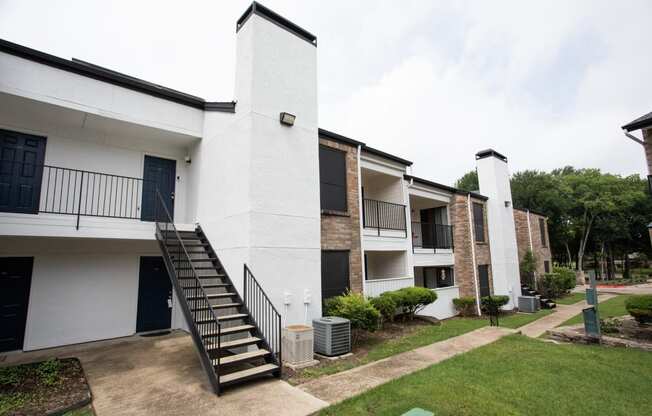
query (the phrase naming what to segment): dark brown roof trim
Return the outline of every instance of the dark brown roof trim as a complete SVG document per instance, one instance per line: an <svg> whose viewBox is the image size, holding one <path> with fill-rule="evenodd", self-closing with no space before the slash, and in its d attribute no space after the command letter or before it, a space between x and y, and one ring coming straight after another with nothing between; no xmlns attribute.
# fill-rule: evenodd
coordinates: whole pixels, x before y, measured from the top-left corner
<svg viewBox="0 0 652 416"><path fill-rule="evenodd" d="M0 39L0 51L35 62L115 85L152 96L195 108L208 111L235 112L236 102L207 102L201 98L133 77L77 59L68 60L14 43Z"/></svg>
<svg viewBox="0 0 652 416"><path fill-rule="evenodd" d="M338 134L321 128L319 128L318 131L319 137L331 140L356 147L359 146L365 146L365 144L356 140Z"/></svg>
<svg viewBox="0 0 652 416"><path fill-rule="evenodd" d="M629 132L644 128L651 127L652 125L652 112L644 115L621 127L625 130Z"/></svg>
<svg viewBox="0 0 652 416"><path fill-rule="evenodd" d="M497 158L502 161L507 162L507 157L496 151L492 149L487 149L485 150L479 151L476 155L476 160L492 156Z"/></svg>
<svg viewBox="0 0 652 416"><path fill-rule="evenodd" d="M457 194L466 195L470 195L475 198L487 201L489 197L482 195L475 192L470 192L438 183L434 182L421 178L405 174L404 179L408 180L412 180L415 182L449 192Z"/></svg>
<svg viewBox="0 0 652 416"><path fill-rule="evenodd" d="M259 3L255 1L245 10L242 16L238 20L236 26L236 33L239 31L250 17L255 14L267 20L285 30L291 33L317 47L317 40L316 36L292 22Z"/></svg>
<svg viewBox="0 0 652 416"><path fill-rule="evenodd" d="M397 162L406 166L410 166L414 163L412 162L379 150L368 146L364 144L363 150L371 154L382 157L386 159L391 160Z"/></svg>
<svg viewBox="0 0 652 416"><path fill-rule="evenodd" d="M513 209L518 210L524 212L530 211L529 212L532 214L546 218L548 218L549 217L545 214L541 212L536 211L525 208L515 208Z"/></svg>

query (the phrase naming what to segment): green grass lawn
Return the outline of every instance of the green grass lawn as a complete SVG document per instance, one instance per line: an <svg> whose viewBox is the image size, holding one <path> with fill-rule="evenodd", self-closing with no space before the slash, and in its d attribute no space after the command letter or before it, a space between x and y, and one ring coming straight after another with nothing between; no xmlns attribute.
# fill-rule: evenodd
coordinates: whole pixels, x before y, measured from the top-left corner
<svg viewBox="0 0 652 416"><path fill-rule="evenodd" d="M577 303L581 301L585 300L585 293L572 293L568 295L558 299L553 300L558 304L569 305Z"/></svg>
<svg viewBox="0 0 652 416"><path fill-rule="evenodd" d="M453 318L442 321L440 325L425 326L409 335L384 342L371 346L366 355L357 358L338 360L327 364L301 370L295 380L290 379L290 382L302 382L315 378L344 371L370 362L379 360L393 355L454 337L488 325L488 318ZM549 314L551 310L542 310L534 314L512 314L500 318L499 322L500 326L510 328L517 328Z"/></svg>
<svg viewBox="0 0 652 416"><path fill-rule="evenodd" d="M320 415L358 415L397 416L417 406L439 415L624 415L628 416L649 415L652 408L652 353L637 350L578 345L556 345L518 335L511 335L491 344L390 382L322 411Z"/></svg>
<svg viewBox="0 0 652 416"><path fill-rule="evenodd" d="M601 319L626 315L629 315L625 308L625 302L629 295L620 295L600 303L598 311ZM565 326L583 323L583 319L581 314L578 314L558 326Z"/></svg>

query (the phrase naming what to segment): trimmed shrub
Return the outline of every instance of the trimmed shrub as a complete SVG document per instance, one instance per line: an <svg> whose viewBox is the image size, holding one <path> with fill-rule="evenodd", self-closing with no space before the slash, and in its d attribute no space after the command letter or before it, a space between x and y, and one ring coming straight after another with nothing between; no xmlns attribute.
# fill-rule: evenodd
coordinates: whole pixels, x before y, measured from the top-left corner
<svg viewBox="0 0 652 416"><path fill-rule="evenodd" d="M572 270L565 268L555 267L552 273L546 273L539 279L538 283L539 283L538 287L543 296L553 299L556 299L564 295L569 293L571 289L575 287L575 274Z"/></svg>
<svg viewBox="0 0 652 416"><path fill-rule="evenodd" d="M396 311L397 307L397 303L395 297L392 292L385 292L379 296L369 299L370 303L380 312L383 322L393 321Z"/></svg>
<svg viewBox="0 0 652 416"><path fill-rule="evenodd" d="M498 310L503 306L509 303L509 296L501 295L494 295L490 296L486 296L481 298L481 307L483 311L487 312L492 310L492 308L497 308Z"/></svg>
<svg viewBox="0 0 652 416"><path fill-rule="evenodd" d="M380 320L380 312L361 294L349 292L343 295L327 299L324 306L326 316L337 316L351 320L351 328L355 330L363 330L373 332L378 328Z"/></svg>
<svg viewBox="0 0 652 416"><path fill-rule="evenodd" d="M466 297L454 298L453 303L456 309L461 316L471 316L476 315L476 298L469 296Z"/></svg>
<svg viewBox="0 0 652 416"><path fill-rule="evenodd" d="M397 307L403 309L407 314L410 319L414 318L415 314L429 304L435 302L437 298L437 294L433 291L427 288L419 287L407 287L391 292L397 303Z"/></svg>
<svg viewBox="0 0 652 416"><path fill-rule="evenodd" d="M629 297L626 301L625 306L628 312L635 320L641 324L652 323L652 295L634 295Z"/></svg>

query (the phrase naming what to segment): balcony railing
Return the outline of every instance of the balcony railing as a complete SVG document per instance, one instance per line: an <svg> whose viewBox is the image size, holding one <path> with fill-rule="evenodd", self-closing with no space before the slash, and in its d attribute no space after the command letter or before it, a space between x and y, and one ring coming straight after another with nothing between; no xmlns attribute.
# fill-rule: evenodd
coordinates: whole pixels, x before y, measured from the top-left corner
<svg viewBox="0 0 652 416"><path fill-rule="evenodd" d="M416 222L412 222L412 237L413 249L431 249L434 251L437 249L453 249L453 227L449 225L445 225L432 223Z"/></svg>
<svg viewBox="0 0 652 416"><path fill-rule="evenodd" d="M380 237L382 230L395 231L403 231L407 237L405 205L370 199L363 199L363 224L364 228L375 229Z"/></svg>
<svg viewBox="0 0 652 416"><path fill-rule="evenodd" d="M4 188L3 193L1 211L32 214L42 213L72 215L77 217L76 227L79 228L80 217L85 216L128 219L155 220L143 217L142 206L155 206L156 183L139 178L66 168L5 160L0 162L0 181Z"/></svg>

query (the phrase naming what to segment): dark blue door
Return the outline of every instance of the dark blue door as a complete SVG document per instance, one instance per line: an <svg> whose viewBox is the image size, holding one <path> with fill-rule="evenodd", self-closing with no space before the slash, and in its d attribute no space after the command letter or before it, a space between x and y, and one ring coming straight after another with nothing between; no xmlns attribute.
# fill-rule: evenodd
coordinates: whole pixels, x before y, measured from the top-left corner
<svg viewBox="0 0 652 416"><path fill-rule="evenodd" d="M137 319L137 332L142 332L166 329L169 329L171 325L171 309L172 287L165 266L161 257L140 257L140 264Z"/></svg>
<svg viewBox="0 0 652 416"><path fill-rule="evenodd" d="M176 161L167 159L150 156L145 156L144 163L142 202L141 220L146 221L155 221L157 213L156 209L158 202L156 193L157 189L160 193L164 201L170 216L174 219L174 203L175 191L176 169ZM159 219L164 220L163 213L159 213Z"/></svg>
<svg viewBox="0 0 652 416"><path fill-rule="evenodd" d="M46 139L42 137L9 131L0 129L0 212L10 212L34 214L38 213L40 197L40 191L42 178Z"/></svg>
<svg viewBox="0 0 652 416"><path fill-rule="evenodd" d="M0 352L14 350L19 350L23 348L24 335L28 304L33 261L33 257L6 257L0 259Z"/></svg>

